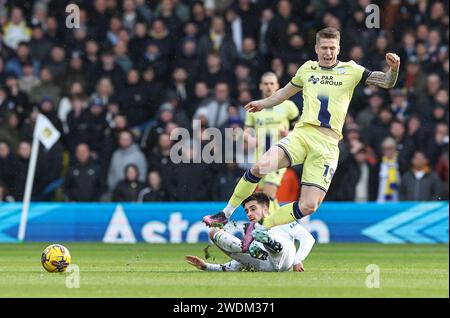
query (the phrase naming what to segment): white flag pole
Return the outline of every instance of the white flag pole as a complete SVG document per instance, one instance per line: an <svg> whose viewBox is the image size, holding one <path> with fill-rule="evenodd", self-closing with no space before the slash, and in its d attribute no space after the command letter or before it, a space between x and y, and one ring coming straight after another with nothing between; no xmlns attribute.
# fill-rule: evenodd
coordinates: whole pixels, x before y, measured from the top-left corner
<svg viewBox="0 0 450 318"><path fill-rule="evenodd" d="M18 241L23 243L25 236L28 214L31 197L36 166L39 147L39 136L37 136L37 119L36 121L33 136L33 140L32 144L31 155L28 168L26 183L23 201L21 218L20 223L18 234Z"/></svg>

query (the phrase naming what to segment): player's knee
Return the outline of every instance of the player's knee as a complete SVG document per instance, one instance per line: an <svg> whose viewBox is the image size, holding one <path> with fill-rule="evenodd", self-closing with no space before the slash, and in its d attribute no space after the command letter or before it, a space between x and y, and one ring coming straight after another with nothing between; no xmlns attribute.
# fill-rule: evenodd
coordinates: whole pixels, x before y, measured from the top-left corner
<svg viewBox="0 0 450 318"><path fill-rule="evenodd" d="M270 163L266 161L262 160L258 161L251 169L252 174L253 174L258 177L261 178L263 177L275 169L276 171L276 168L270 167Z"/></svg>
<svg viewBox="0 0 450 318"><path fill-rule="evenodd" d="M260 171L262 171L261 166L259 163L256 163L251 169L251 173L255 176L259 178L261 178L265 175Z"/></svg>
<svg viewBox="0 0 450 318"><path fill-rule="evenodd" d="M212 240L210 241L214 241L214 237L217 232L217 230L215 229L211 229L209 232L209 238Z"/></svg>
<svg viewBox="0 0 450 318"><path fill-rule="evenodd" d="M313 213L317 210L319 206L318 202L312 201L304 201L306 202L301 202L299 203L300 209L303 215L309 215Z"/></svg>

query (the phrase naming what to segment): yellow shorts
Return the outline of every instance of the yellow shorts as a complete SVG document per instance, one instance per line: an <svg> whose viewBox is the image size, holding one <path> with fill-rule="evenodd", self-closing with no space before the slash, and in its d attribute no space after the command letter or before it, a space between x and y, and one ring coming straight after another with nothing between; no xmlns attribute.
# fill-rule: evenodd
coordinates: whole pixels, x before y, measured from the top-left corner
<svg viewBox="0 0 450 318"><path fill-rule="evenodd" d="M303 126L297 127L276 144L284 151L290 160L291 166L303 164L303 170L301 184L315 186L325 191L327 191L337 167L339 155L338 141L332 137L324 134L309 124Z"/></svg>
<svg viewBox="0 0 450 318"><path fill-rule="evenodd" d="M282 168L274 172L272 172L266 175L262 178L258 184L258 186L261 190L263 188L265 184L272 184L278 187L280 186L283 176L286 171L286 168Z"/></svg>

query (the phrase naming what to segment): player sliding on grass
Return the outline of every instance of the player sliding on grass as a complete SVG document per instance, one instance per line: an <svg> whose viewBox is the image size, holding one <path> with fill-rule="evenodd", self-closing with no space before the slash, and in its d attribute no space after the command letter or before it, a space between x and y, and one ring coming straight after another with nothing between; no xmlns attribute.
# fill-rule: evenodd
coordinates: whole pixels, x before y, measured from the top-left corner
<svg viewBox="0 0 450 318"><path fill-rule="evenodd" d="M291 100L286 100L271 108L264 109L259 112L255 113L248 112L246 116L244 135L244 140L250 144L256 145L255 153L257 161L263 153L270 148L271 144L279 141L282 137L286 137L298 119L299 115L298 107ZM276 194L286 169L286 167L266 174L259 182L257 187L270 197L270 211L274 211L279 208L276 198ZM279 88L278 77L273 72L268 72L262 75L259 87L263 98L267 98L273 95Z"/></svg>
<svg viewBox="0 0 450 318"><path fill-rule="evenodd" d="M345 117L355 88L360 82L385 88L392 88L396 82L401 59L394 53L386 53L386 59L389 69L386 73L379 71L371 72L353 61L345 62L338 61L340 34L335 28L325 28L317 33L315 49L319 61L308 61L303 64L289 83L270 97L248 103L244 108L249 112L256 112L275 106L286 100L303 89L303 112L293 131L265 153L251 169L247 171L238 183L231 198L224 210L214 215L205 216L203 220L208 226L223 225L243 200L253 193L259 181L270 172L293 165L304 164L301 186L301 193L299 201L286 204L261 221L263 228L270 228L276 225L285 224L314 213L323 201L337 166L339 152L338 143L341 138ZM243 250L247 251L252 239L252 230L256 224L252 223L248 227L243 240Z"/></svg>
<svg viewBox="0 0 450 318"><path fill-rule="evenodd" d="M296 221L290 224L274 227L268 231L254 230L255 239L251 244L249 248L250 255L242 251L242 243L240 239L222 229L211 229L209 235L214 244L234 260L224 264L210 264L195 256L186 256L188 263L202 270L211 271L239 271L247 268L251 268L257 271L273 272L274 271L287 271L291 268L295 271L300 272L304 271L303 261L308 255L313 246L315 241L312 235L301 225ZM253 222L258 221L269 214L269 197L263 193L255 193L244 200L242 204L249 220ZM300 241L300 246L296 253L294 242L296 240Z"/></svg>

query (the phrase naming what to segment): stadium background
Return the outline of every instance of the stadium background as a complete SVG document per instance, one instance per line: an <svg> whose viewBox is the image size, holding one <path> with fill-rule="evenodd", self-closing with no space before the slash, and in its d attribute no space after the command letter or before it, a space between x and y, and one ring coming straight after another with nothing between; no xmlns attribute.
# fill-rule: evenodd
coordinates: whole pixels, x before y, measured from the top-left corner
<svg viewBox="0 0 450 318"><path fill-rule="evenodd" d="M352 59L371 70L385 70L384 54L390 51L398 53L402 60L399 78L395 89L387 90L360 85L356 88L344 129L344 138L340 144L340 162L326 201L384 202L448 200L448 3L440 1L373 1L381 9L380 28L366 28L366 10L370 1L192 1L141 1L137 0L51 1L0 1L0 202L22 201L30 153L31 138L37 111L45 115L62 134L62 138L48 151L40 145L32 201L84 202L175 202L214 202L227 200L248 163L213 164L201 163L173 164L169 156L173 142L168 136L179 126L192 130L192 118L201 120L201 129L243 127L245 115L243 107L248 101L259 98L258 84L261 73L272 71L278 75L281 85L285 85L303 62L314 58L315 32L328 25L341 30L341 60ZM448 215L441 216L439 204L428 218L420 212L414 222L408 217L400 222L412 224L405 240L428 227L432 228L432 241L441 242L448 228ZM288 169L278 194L280 202L297 200L302 166ZM2 235L7 242L17 229L18 213L16 205L3 205ZM80 28L67 28L65 8L70 2L80 6ZM209 212L215 204L199 205L198 215ZM301 110L301 95L291 97ZM397 212L407 211L410 205L397 205ZM150 206L165 210L171 207L155 204ZM194 222L196 216L187 211L189 221ZM112 213L118 205L111 205L107 213ZM347 211L359 211L361 206L354 206ZM370 204L364 212L371 218ZM125 210L135 210L134 205L127 205ZM202 147L209 141L200 137ZM46 209L35 205L38 212Z"/></svg>
<svg viewBox="0 0 450 318"><path fill-rule="evenodd" d="M0 297L423 297L448 297L448 1L354 1L332 0L251 1L115 0L71 1L59 0L0 0L0 243L1 264ZM399 79L394 90L357 86L344 130L339 167L325 202L317 213L301 221L321 244L317 244L306 261L305 273L225 273L227 279L218 279L217 273L200 273L183 262L184 254L202 255L208 238L200 217L221 207L247 166L240 164L172 164L168 155L172 143L168 136L177 127L191 128L191 118L201 119L205 127L243 127L243 104L258 97L259 74L274 70L283 86L305 60L314 59L314 33L326 25L341 29L341 60L352 59L372 70L385 70L384 53L394 51L402 57ZM16 244L32 134L37 110L46 115L63 136L50 151L40 148L25 243ZM67 288L64 275L45 274L39 262L42 249L52 242L63 243L71 252L73 261L81 270L81 288ZM280 202L298 199L301 168L289 169L279 193ZM381 29L367 29L365 9L371 2L380 6ZM80 6L80 29L67 29L65 7L71 2ZM391 180L391 191L379 191L382 165L393 167L399 176ZM382 288L367 287L368 265L380 266ZM139 180L123 181L125 168L130 162L139 168ZM425 165L411 162L415 150L421 150L430 161ZM212 262L226 261L225 255L211 248ZM241 207L234 216L238 224L246 219ZM382 158L397 153L395 165ZM176 243L180 244L105 244L101 243ZM300 95L292 97L301 111ZM425 246L405 243L445 243Z"/></svg>
<svg viewBox="0 0 450 318"><path fill-rule="evenodd" d="M400 200L447 200L448 193L448 3L440 1L376 1L382 12L380 29L366 27L364 9L371 1L172 1L97 0L93 1L0 1L0 197L2 201L22 201L32 131L37 110L46 115L64 136L50 151L40 151L33 193L34 201L222 201L228 198L245 165L223 164L172 164L167 155L172 143L166 136L178 126L191 129L192 118L201 119L204 127L242 127L244 118L243 105L259 96L258 88L259 76L266 71L275 71L283 86L305 60L316 58L313 49L315 31L325 26L334 26L342 31L340 60L352 59L372 70L385 70L384 54L389 51L397 52L402 58L399 80L394 91L361 86L356 89L344 130L345 137L341 145L340 165L326 200L333 201L389 201L393 194L379 189L379 173L384 153L381 142L388 136L393 137L398 152L397 169L404 180L393 180L400 188ZM291 201L298 197L297 182L301 172L300 168L289 171L280 190L280 201ZM410 164L415 150L423 151L429 161L425 177L417 182ZM81 7L79 30L65 27L65 8L71 2ZM89 162L80 165L75 154L78 143L89 144ZM124 167L134 163L139 169L139 182L124 180ZM122 130L132 130L135 146L119 145L118 136ZM293 100L302 108L300 96L293 96Z"/></svg>

